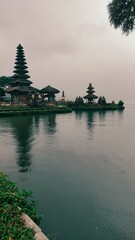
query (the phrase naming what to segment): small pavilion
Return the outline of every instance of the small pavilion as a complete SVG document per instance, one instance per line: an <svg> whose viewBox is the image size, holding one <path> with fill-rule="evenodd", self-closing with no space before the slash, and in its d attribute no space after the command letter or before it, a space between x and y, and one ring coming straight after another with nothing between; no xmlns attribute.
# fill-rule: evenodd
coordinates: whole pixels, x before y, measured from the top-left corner
<svg viewBox="0 0 135 240"><path fill-rule="evenodd" d="M58 89L54 88L49 85L48 86L40 90L41 96L42 94L43 99L48 98L48 102L50 103L51 102L55 102L55 94L58 94L60 91Z"/></svg>

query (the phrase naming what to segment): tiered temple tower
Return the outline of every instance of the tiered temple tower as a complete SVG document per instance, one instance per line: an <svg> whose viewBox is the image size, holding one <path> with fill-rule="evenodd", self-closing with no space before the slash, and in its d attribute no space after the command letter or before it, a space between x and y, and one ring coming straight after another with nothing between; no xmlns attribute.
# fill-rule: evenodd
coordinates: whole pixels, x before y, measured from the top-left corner
<svg viewBox="0 0 135 240"><path fill-rule="evenodd" d="M15 63L15 67L14 65L15 70L13 71L15 74L13 76L14 79L18 80L18 79L22 81L22 80L26 80L31 77L27 74L28 72L27 68L28 69L24 53L23 47L22 47L20 43L17 48L17 51L15 61L16 59Z"/></svg>
<svg viewBox="0 0 135 240"><path fill-rule="evenodd" d="M88 100L88 103L91 104L93 103L94 99L97 99L99 97L95 95L94 96L95 91L94 88L91 83L90 83L87 89L89 89L87 91L87 95L83 97L84 99Z"/></svg>
<svg viewBox="0 0 135 240"><path fill-rule="evenodd" d="M14 72L13 70L14 75L12 76L13 80L10 84L10 86L7 90L7 92L11 94L12 102L13 105L28 105L30 98L31 100L32 89L33 88L29 86L33 83L29 80L27 80L31 77L28 74L28 69L26 61L24 52L23 48L20 43L17 47L17 51L15 60Z"/></svg>

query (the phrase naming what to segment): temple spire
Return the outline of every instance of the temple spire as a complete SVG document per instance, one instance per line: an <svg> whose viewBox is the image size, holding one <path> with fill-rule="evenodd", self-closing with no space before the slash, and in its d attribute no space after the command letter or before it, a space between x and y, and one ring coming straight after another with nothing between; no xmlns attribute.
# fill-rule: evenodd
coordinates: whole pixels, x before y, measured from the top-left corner
<svg viewBox="0 0 135 240"><path fill-rule="evenodd" d="M65 94L63 90L62 93L62 100L65 101Z"/></svg>
<svg viewBox="0 0 135 240"><path fill-rule="evenodd" d="M14 72L13 78L17 80L26 80L31 77L28 74L29 71L26 69L28 69L25 56L24 51L24 50L21 44L20 43L17 47L17 51L15 60L15 64L14 69L16 69L12 72Z"/></svg>

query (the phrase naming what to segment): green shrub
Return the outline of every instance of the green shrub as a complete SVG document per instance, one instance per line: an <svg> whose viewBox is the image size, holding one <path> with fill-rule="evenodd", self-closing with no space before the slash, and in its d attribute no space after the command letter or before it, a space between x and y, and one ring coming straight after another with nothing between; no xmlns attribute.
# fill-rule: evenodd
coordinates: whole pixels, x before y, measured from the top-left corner
<svg viewBox="0 0 135 240"><path fill-rule="evenodd" d="M34 240L34 230L26 227L22 219L21 220L21 215L23 212L29 215L29 216L35 223L39 224L40 220L40 216L37 213L35 205L35 201L32 198L32 193L28 191L23 189L21 190L17 187L15 183L9 180L8 176L2 173L0 173L0 239L3 240L24 240L28 239L30 240Z"/></svg>

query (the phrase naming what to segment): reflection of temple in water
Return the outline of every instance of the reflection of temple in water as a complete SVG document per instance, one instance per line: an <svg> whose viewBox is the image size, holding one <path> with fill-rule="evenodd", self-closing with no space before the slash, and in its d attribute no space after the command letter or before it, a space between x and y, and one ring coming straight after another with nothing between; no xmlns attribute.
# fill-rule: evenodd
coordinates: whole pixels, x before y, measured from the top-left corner
<svg viewBox="0 0 135 240"><path fill-rule="evenodd" d="M46 116L43 121L44 121L44 128L45 132L49 133L47 134L51 134L51 135L56 133L56 114L50 114Z"/></svg>
<svg viewBox="0 0 135 240"><path fill-rule="evenodd" d="M87 113L87 125L89 129L93 128L94 126L95 120L94 122L95 118L95 113Z"/></svg>
<svg viewBox="0 0 135 240"><path fill-rule="evenodd" d="M17 151L16 149L17 155L17 163L19 170L19 172L27 172L31 171L32 158L32 154L31 150L34 138L34 134L35 134L39 132L39 126L41 122L40 120L42 119L44 126L45 132L47 132L47 134L54 134L56 131L56 114L49 114L51 115L41 116L37 115L33 116L30 115L26 116L22 116L14 117L10 118L10 122L12 129L13 135L16 142Z"/></svg>
<svg viewBox="0 0 135 240"><path fill-rule="evenodd" d="M27 172L31 170L31 154L30 152L32 144L33 138L32 140L33 130L33 117L31 116L21 116L13 118L10 119L11 125L13 129L13 134L16 141L17 147L17 151L18 155L17 162L19 169L20 172Z"/></svg>
<svg viewBox="0 0 135 240"><path fill-rule="evenodd" d="M95 126L101 126L99 127L106 126L106 124L109 124L106 122L106 118L112 120L114 116L114 119L119 119L117 118L121 119L123 116L123 111L119 110L121 111L110 111L106 112L106 111L87 112L85 113L87 117L86 116L87 122L87 127L89 131L91 138L93 137L93 134Z"/></svg>
<svg viewBox="0 0 135 240"><path fill-rule="evenodd" d="M83 112L81 111L75 111L75 116L77 120L81 120L82 118L82 116Z"/></svg>
<svg viewBox="0 0 135 240"><path fill-rule="evenodd" d="M105 120L106 112L104 111L100 111L96 112L98 111L93 112L95 111L91 111L87 112L89 111L84 112L80 111L76 111L75 114L77 121L79 121L77 120L81 121L85 119L87 126L87 130L88 128L90 139L92 139L93 138L94 130L95 125L100 124L98 125L103 125Z"/></svg>
<svg viewBox="0 0 135 240"><path fill-rule="evenodd" d="M107 111L100 111L96 112L98 111L94 112L95 111L91 112L87 112L87 126L90 133L91 137L93 137L93 130L95 126L103 126L105 124L106 112Z"/></svg>
<svg viewBox="0 0 135 240"><path fill-rule="evenodd" d="M86 115L87 127L89 131L89 135L92 140L93 136L93 131L95 124L96 119L95 121L96 117L95 112L86 112Z"/></svg>

